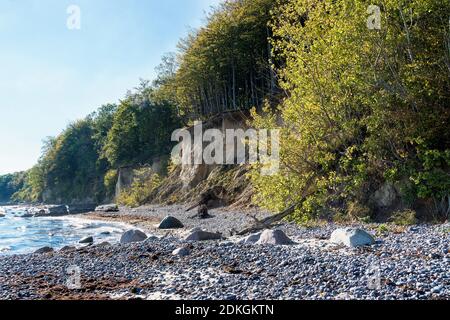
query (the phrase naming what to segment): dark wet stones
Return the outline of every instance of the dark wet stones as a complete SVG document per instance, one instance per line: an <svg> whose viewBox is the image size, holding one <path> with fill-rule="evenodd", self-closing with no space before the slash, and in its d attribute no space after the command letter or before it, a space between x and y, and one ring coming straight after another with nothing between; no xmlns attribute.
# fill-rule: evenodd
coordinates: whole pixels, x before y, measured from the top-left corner
<svg viewBox="0 0 450 320"><path fill-rule="evenodd" d="M91 236L84 238L79 241L80 244L92 244L94 241L93 237Z"/></svg>
<svg viewBox="0 0 450 320"><path fill-rule="evenodd" d="M39 249L34 252L36 254L43 254L50 253L54 252L54 249L50 247L46 246L47 247L43 247Z"/></svg>
<svg viewBox="0 0 450 320"><path fill-rule="evenodd" d="M158 227L160 229L176 229L183 228L184 226L177 218L170 216L168 216L162 220Z"/></svg>
<svg viewBox="0 0 450 320"><path fill-rule="evenodd" d="M76 247L72 246L65 246L59 250L61 251L59 252L68 252L76 250Z"/></svg>
<svg viewBox="0 0 450 320"><path fill-rule="evenodd" d="M147 238L146 234L139 230L129 230L124 233L121 238L120 241L121 244L125 244L129 243L140 242L146 240Z"/></svg>
<svg viewBox="0 0 450 320"><path fill-rule="evenodd" d="M195 229L190 232L185 238L186 241L200 241L215 240L219 240L223 238L221 234L204 231L200 229Z"/></svg>

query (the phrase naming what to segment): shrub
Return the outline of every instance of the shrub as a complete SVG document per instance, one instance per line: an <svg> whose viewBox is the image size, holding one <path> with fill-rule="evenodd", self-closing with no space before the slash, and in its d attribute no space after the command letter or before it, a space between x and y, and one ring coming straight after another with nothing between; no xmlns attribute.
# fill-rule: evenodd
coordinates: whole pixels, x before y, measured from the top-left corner
<svg viewBox="0 0 450 320"><path fill-rule="evenodd" d="M116 201L120 204L131 207L136 207L142 205L146 203L150 200L153 193L161 184L162 181L160 176L147 169L142 169L134 171L136 176L130 188L126 190L121 192Z"/></svg>
<svg viewBox="0 0 450 320"><path fill-rule="evenodd" d="M406 209L408 210L398 211L396 212L392 215L391 220L394 224L401 226L406 226L413 225L417 223L416 213L414 210Z"/></svg>

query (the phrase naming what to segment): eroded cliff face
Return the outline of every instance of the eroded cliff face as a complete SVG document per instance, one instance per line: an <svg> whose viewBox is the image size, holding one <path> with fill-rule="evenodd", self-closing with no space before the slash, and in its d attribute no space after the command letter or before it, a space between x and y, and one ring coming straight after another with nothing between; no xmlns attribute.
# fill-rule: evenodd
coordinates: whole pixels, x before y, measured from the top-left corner
<svg viewBox="0 0 450 320"><path fill-rule="evenodd" d="M226 205L251 206L252 189L249 180L246 175L249 169L248 165L196 164L190 164L182 163L172 167L171 171L167 173L161 184L155 191L151 199L152 203L174 204L175 203L189 203L193 201L201 194L215 188L220 199L216 205ZM209 129L217 129L224 133L229 129L247 129L246 122L247 116L241 113L229 114L214 118L202 123L203 132ZM123 190L131 186L135 178L135 168L122 168L119 172L118 180L116 188L116 195L120 194ZM163 161L155 162L151 169L153 172L161 174L166 167ZM208 143L201 145L193 146L191 153L193 159L194 153L199 151L198 148L203 149ZM194 126L185 129L194 137ZM227 141L223 141L225 146Z"/></svg>

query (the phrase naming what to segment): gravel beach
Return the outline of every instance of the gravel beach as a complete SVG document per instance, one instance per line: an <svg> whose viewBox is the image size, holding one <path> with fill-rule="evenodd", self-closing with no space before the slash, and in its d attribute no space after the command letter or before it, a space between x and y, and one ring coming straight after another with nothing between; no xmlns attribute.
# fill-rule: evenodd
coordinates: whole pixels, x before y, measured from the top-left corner
<svg viewBox="0 0 450 320"><path fill-rule="evenodd" d="M120 213L94 213L82 216L87 218L126 222L145 231L149 238L143 242L128 244L95 243L81 248L73 248L41 254L17 255L0 257L0 299L223 299L227 300L244 299L450 299L450 268L449 241L450 224L413 226L400 231L380 232L376 225L360 226L376 237L376 244L366 247L350 248L330 243L328 239L333 231L343 226L328 224L307 228L288 223L278 225L295 244L289 245L238 244L240 238L229 235L233 229L239 230L254 220L249 216L256 211L244 213L227 209L210 210L212 217L204 220L187 218L193 213L186 213L183 206L160 207L156 206L147 206L133 210L121 208ZM186 241L182 239L187 230L196 227L208 231L221 232L225 239L214 241ZM168 214L184 222L185 228L174 231L156 230L157 223ZM74 270L80 273L80 287L72 288L69 284L74 275ZM173 250L183 248L187 255L174 255ZM260 218L268 214L260 212L256 216Z"/></svg>

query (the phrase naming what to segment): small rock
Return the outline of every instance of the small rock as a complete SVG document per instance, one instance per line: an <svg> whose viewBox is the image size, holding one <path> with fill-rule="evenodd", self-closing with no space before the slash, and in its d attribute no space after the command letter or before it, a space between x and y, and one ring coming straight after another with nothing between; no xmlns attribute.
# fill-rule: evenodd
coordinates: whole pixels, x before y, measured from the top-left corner
<svg viewBox="0 0 450 320"><path fill-rule="evenodd" d="M190 254L190 250L189 249L185 247L180 247L182 248L179 248L173 251L172 254L173 255L182 257L187 256Z"/></svg>
<svg viewBox="0 0 450 320"><path fill-rule="evenodd" d="M183 228L184 226L179 220L171 216L168 216L162 220L158 227L160 229L174 229Z"/></svg>
<svg viewBox="0 0 450 320"><path fill-rule="evenodd" d="M111 243L110 243L106 241L105 241L103 242L102 242L97 245L98 247L102 247L111 246Z"/></svg>
<svg viewBox="0 0 450 320"><path fill-rule="evenodd" d="M151 242L154 241L159 240L159 237L155 236L156 235L152 235L150 236L145 240L146 244L147 242Z"/></svg>
<svg viewBox="0 0 450 320"><path fill-rule="evenodd" d="M92 244L94 241L93 237L91 236L84 238L79 241L80 244Z"/></svg>
<svg viewBox="0 0 450 320"><path fill-rule="evenodd" d="M39 249L34 252L36 254L42 254L54 252L54 249L50 247L46 246L47 247L43 247Z"/></svg>
<svg viewBox="0 0 450 320"><path fill-rule="evenodd" d="M105 232L101 232L100 235L111 235L111 232L107 231L103 231Z"/></svg>
<svg viewBox="0 0 450 320"><path fill-rule="evenodd" d="M136 294L136 295L141 293L142 291L142 289L137 287L133 287L133 289L132 287L130 291L132 294Z"/></svg>
<svg viewBox="0 0 450 320"><path fill-rule="evenodd" d="M431 290L432 293L440 293L443 288L443 286L439 285L440 286L433 287Z"/></svg>
<svg viewBox="0 0 450 320"><path fill-rule="evenodd" d="M66 252L76 250L76 247L70 246L65 246L59 250L61 251L59 252Z"/></svg>
<svg viewBox="0 0 450 320"><path fill-rule="evenodd" d="M188 235L185 238L186 241L199 241L214 240L218 240L222 239L222 235L221 234L209 232L201 230L197 230L193 232L192 232Z"/></svg>
<svg viewBox="0 0 450 320"><path fill-rule="evenodd" d="M0 218L4 218L5 216L5 214L0 213Z"/></svg>
<svg viewBox="0 0 450 320"><path fill-rule="evenodd" d="M260 233L255 233L248 236L238 241L239 244L254 244L259 241L259 240L261 236L262 232L258 232Z"/></svg>
<svg viewBox="0 0 450 320"><path fill-rule="evenodd" d="M57 205L55 206L49 206L47 209L49 217L50 216L61 216L69 214L68 207L65 205Z"/></svg>
<svg viewBox="0 0 450 320"><path fill-rule="evenodd" d="M95 211L98 212L118 212L119 210L118 206L115 204L108 204L106 205L102 205L95 208Z"/></svg>
<svg viewBox="0 0 450 320"><path fill-rule="evenodd" d="M80 214L87 213L95 211L96 205L94 204L72 204L68 206L68 210L70 214Z"/></svg>
<svg viewBox="0 0 450 320"><path fill-rule="evenodd" d="M139 230L130 230L128 231L127 231L121 236L120 243L123 244L138 242L140 242L146 240L147 238L146 234Z"/></svg>
<svg viewBox="0 0 450 320"><path fill-rule="evenodd" d="M341 244L350 247L356 247L375 244L375 240L372 235L361 229L347 228L345 229L338 229L333 232L330 238L330 242L337 244Z"/></svg>
<svg viewBox="0 0 450 320"><path fill-rule="evenodd" d="M431 259L438 259L442 258L442 256L438 254L434 253L432 253L427 256Z"/></svg>
<svg viewBox="0 0 450 320"><path fill-rule="evenodd" d="M283 231L279 230L266 230L261 233L259 240L255 243L259 245L265 244L276 245L290 245L294 243L291 239L287 237Z"/></svg>

